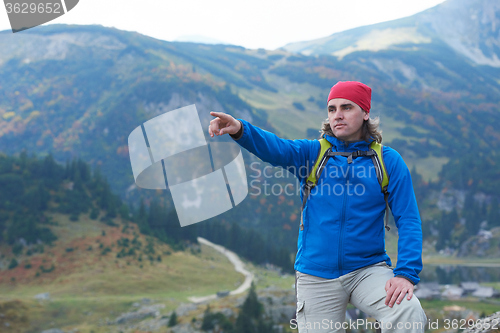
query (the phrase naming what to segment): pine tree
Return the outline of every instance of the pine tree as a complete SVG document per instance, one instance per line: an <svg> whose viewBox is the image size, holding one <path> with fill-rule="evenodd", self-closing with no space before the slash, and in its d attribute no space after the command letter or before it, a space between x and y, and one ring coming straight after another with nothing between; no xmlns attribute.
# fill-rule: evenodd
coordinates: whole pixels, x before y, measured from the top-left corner
<svg viewBox="0 0 500 333"><path fill-rule="evenodd" d="M135 217L135 221L137 224L141 233L148 235L151 234L151 230L148 223L148 216L143 198L141 198L140 206L139 209L137 217Z"/></svg>
<svg viewBox="0 0 500 333"><path fill-rule="evenodd" d="M129 207L128 205L123 203L120 207L118 211L118 212L120 216L123 220L129 220L130 218L130 212Z"/></svg>
<svg viewBox="0 0 500 333"><path fill-rule="evenodd" d="M422 182L423 182L422 177L418 172L416 166L417 165L414 165L411 170L410 172L412 180L413 185L415 190L420 186Z"/></svg>
<svg viewBox="0 0 500 333"><path fill-rule="evenodd" d="M451 235L456 223L458 222L458 216L457 211L454 209L448 214L443 211L441 219L438 224L438 239L436 245L436 250L443 250L446 246L450 245Z"/></svg>
<svg viewBox="0 0 500 333"><path fill-rule="evenodd" d="M255 290L255 286L252 282L252 284L247 297L242 307L241 311L247 314L252 318L257 319L259 318L263 311L263 306L258 300L258 298Z"/></svg>
<svg viewBox="0 0 500 333"><path fill-rule="evenodd" d="M480 228L481 219L480 221L481 214L481 210L479 205L475 203L474 197L471 190L466 196L465 200L464 209L465 226L468 234L471 236L473 236L477 234Z"/></svg>
<svg viewBox="0 0 500 333"><path fill-rule="evenodd" d="M235 331L239 333L273 333L272 322L265 320L263 313L263 305L259 301L256 293L254 284L252 283L250 290L246 299L243 304L235 324Z"/></svg>
<svg viewBox="0 0 500 333"><path fill-rule="evenodd" d="M176 325L177 325L177 320L178 322L177 316L175 310L170 317L168 324L168 327L172 327Z"/></svg>
<svg viewBox="0 0 500 333"><path fill-rule="evenodd" d="M235 325L236 332L241 333L259 333L255 324L250 316L242 311L237 318Z"/></svg>
<svg viewBox="0 0 500 333"><path fill-rule="evenodd" d="M232 249L234 249L242 245L243 244L243 240L241 228L237 223L233 223L231 224L229 242L228 247Z"/></svg>
<svg viewBox="0 0 500 333"><path fill-rule="evenodd" d="M162 216L162 210L156 198L154 198L150 206L149 211L148 217L147 219L149 227L153 229L158 226L162 224Z"/></svg>
<svg viewBox="0 0 500 333"><path fill-rule="evenodd" d="M169 243L172 245L179 242L181 238L181 230L179 222L176 211L174 210L170 210L166 215L165 220L165 224L164 228L166 237Z"/></svg>
<svg viewBox="0 0 500 333"><path fill-rule="evenodd" d="M212 316L209 305L207 305L207 307L204 313L203 319L201 327L202 330L206 331L210 330L214 328L213 319L212 321Z"/></svg>
<svg viewBox="0 0 500 333"><path fill-rule="evenodd" d="M489 226L491 227L495 227L500 226L500 212L499 201L497 197L493 197L492 200L488 214L488 218L487 218Z"/></svg>
<svg viewBox="0 0 500 333"><path fill-rule="evenodd" d="M12 258L9 264L8 268L9 270L14 268L18 266L18 261L14 258Z"/></svg>

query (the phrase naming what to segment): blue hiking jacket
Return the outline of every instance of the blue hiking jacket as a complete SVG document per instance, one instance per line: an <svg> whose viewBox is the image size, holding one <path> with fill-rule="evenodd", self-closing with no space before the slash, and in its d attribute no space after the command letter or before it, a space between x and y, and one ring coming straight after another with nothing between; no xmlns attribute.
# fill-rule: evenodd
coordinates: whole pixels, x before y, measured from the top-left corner
<svg viewBox="0 0 500 333"><path fill-rule="evenodd" d="M346 157L336 156L330 158L309 197L303 212L304 229L299 231L298 242L298 250L294 268L300 272L328 279L334 279L360 268L383 261L392 266L391 261L385 250L385 231L384 224L385 200L376 176L376 170L370 157L356 157L349 165ZM397 266L394 270L394 275L404 277L416 284L420 281L418 275L422 268L422 239L421 222L408 168L401 157L394 149L384 146L383 158L389 176L388 201L399 233ZM234 141L264 161L276 166L281 166L297 176L303 189L307 178L320 152L320 144L318 140L287 140L252 125L240 118L243 128L242 136ZM360 141L347 143L329 135L324 136L332 145L332 150L350 152L361 150L368 151L370 142Z"/></svg>

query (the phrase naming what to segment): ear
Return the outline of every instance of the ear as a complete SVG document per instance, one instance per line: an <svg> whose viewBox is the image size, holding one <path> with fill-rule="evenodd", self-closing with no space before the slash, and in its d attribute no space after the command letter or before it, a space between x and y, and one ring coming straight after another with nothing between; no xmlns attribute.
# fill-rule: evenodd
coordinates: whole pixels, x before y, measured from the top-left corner
<svg viewBox="0 0 500 333"><path fill-rule="evenodd" d="M363 117L364 120L368 120L369 118L369 112L364 111L365 113Z"/></svg>

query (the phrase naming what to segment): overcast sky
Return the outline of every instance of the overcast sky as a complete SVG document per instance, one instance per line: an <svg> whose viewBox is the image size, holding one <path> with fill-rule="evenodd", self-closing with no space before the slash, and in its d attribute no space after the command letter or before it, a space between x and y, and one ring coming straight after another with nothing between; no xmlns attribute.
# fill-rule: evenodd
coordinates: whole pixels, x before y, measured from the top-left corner
<svg viewBox="0 0 500 333"><path fill-rule="evenodd" d="M169 41L177 40L185 36L205 36L225 43L243 46L247 48L263 48L272 50L292 42L316 39L356 27L395 19L411 15L440 4L445 0L314 0L307 1L287 0L175 0L81 0L72 11L46 24L62 23L69 24L98 24L123 30L135 31L156 38ZM0 30L8 30L10 26L5 7L0 9Z"/></svg>

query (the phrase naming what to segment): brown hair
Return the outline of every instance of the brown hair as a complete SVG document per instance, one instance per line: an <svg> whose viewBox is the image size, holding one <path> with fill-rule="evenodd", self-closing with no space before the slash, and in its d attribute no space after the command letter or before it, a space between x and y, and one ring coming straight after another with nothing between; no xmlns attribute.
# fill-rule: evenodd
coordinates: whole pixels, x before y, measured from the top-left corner
<svg viewBox="0 0 500 333"><path fill-rule="evenodd" d="M367 142L374 140L379 143L383 142L382 141L382 132L379 128L380 120L378 116L374 118L370 118L364 121L362 127L362 139ZM331 128L328 118L322 123L320 134L321 138L325 134L335 137Z"/></svg>

